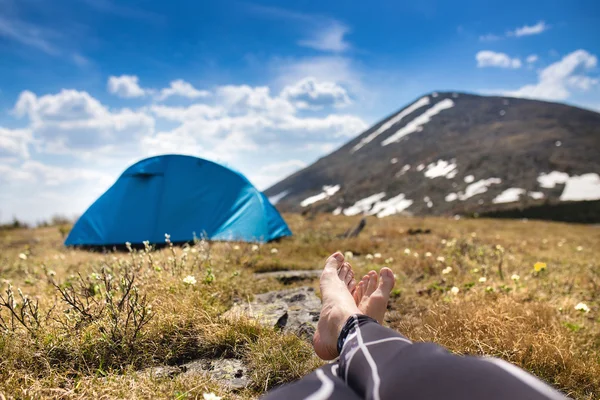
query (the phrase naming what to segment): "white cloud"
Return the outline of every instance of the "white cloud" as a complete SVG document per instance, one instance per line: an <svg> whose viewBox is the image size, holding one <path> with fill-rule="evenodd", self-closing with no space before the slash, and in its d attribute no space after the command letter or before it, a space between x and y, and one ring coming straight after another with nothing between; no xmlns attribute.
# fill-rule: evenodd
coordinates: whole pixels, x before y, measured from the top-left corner
<svg viewBox="0 0 600 400"><path fill-rule="evenodd" d="M158 117L168 120L181 122L199 119L212 119L224 116L226 115L226 110L222 107L203 104L193 104L187 107L175 107L160 105L153 105L149 107L149 110Z"/></svg>
<svg viewBox="0 0 600 400"><path fill-rule="evenodd" d="M16 157L21 158L29 158L29 145L32 141L32 133L27 129L8 129L0 127L0 159Z"/></svg>
<svg viewBox="0 0 600 400"><path fill-rule="evenodd" d="M301 80L295 84L286 86L282 91L281 96L294 104L296 107L306 109L321 109L328 106L341 107L348 106L351 102L350 98L346 90L334 82L321 82L313 77L308 77Z"/></svg>
<svg viewBox="0 0 600 400"><path fill-rule="evenodd" d="M273 97L270 93L270 88L265 86L253 87L246 85L240 85L238 86L230 85L218 87L217 91L218 101L228 108L230 113L237 113L256 112L277 115L283 115L295 113L295 107L286 99L279 97Z"/></svg>
<svg viewBox="0 0 600 400"><path fill-rule="evenodd" d="M596 67L597 63L597 57L584 50L579 49L565 56L560 60L550 65L539 72L537 84L527 85L515 91L506 92L507 95L518 97L522 97L535 98L547 100L563 100L569 97L572 89L587 90L598 83L598 79L592 78L586 75L586 71Z"/></svg>
<svg viewBox="0 0 600 400"><path fill-rule="evenodd" d="M538 60L538 56L535 54L531 54L526 58L526 62L532 64L530 63L534 63Z"/></svg>
<svg viewBox="0 0 600 400"><path fill-rule="evenodd" d="M271 163L263 166L256 172L252 172L249 174L249 178L254 185L260 190L264 190L282 179L307 166L307 163L301 160L294 159L286 161Z"/></svg>
<svg viewBox="0 0 600 400"><path fill-rule="evenodd" d="M100 171L82 168L68 168L48 165L34 160L27 160L17 167L13 167L0 164L0 170L4 180L11 182L32 184L39 187L39 185L46 186L56 186L76 181L92 181L105 186L112 181L112 177Z"/></svg>
<svg viewBox="0 0 600 400"><path fill-rule="evenodd" d="M350 31L346 25L336 20L332 20L317 29L310 39L305 39L298 42L299 46L307 47L322 51L341 52L348 50L350 48L350 44L344 40L344 36Z"/></svg>
<svg viewBox="0 0 600 400"><path fill-rule="evenodd" d="M108 91L112 94L114 94L120 97L127 98L141 97L147 94L147 90L140 87L138 82L139 78L134 75L122 75L120 76L110 76L108 80Z"/></svg>
<svg viewBox="0 0 600 400"><path fill-rule="evenodd" d="M101 191L90 189L94 182L102 182L103 191L128 164L150 155L172 153L188 154L230 164L244 173L260 188L265 188L322 154L340 145L348 138L367 128L366 123L359 117L349 114L328 113L326 109L348 103L347 92L335 82L304 78L275 93L267 86L232 85L217 87L208 100L184 106L172 106L151 103L140 109L110 109L87 92L67 89L52 94L40 95L27 91L21 93L12 111L14 115L26 121L26 126L17 130L0 129L0 174L5 175L2 180L7 190L0 190L3 212L31 220L32 216L49 215L55 212L81 212ZM323 107L318 115L310 115L310 108L299 112L302 96L311 101L311 108L318 104ZM67 196L76 196L76 206L66 207ZM61 154L59 167L55 158L47 154ZM27 207L16 198L27 198Z"/></svg>
<svg viewBox="0 0 600 400"><path fill-rule="evenodd" d="M496 41L502 39L502 37L494 34L489 33L491 34L487 34L479 36L479 41L484 42L489 42Z"/></svg>
<svg viewBox="0 0 600 400"><path fill-rule="evenodd" d="M210 92L205 90L199 90L195 88L189 83L183 80L179 79L170 82L170 86L161 90L157 96L157 100L161 101L166 99L172 96L179 96L188 98L193 99L210 96Z"/></svg>
<svg viewBox="0 0 600 400"><path fill-rule="evenodd" d="M551 27L543 21L540 21L536 24L531 26L525 25L523 27L517 28L513 31L507 32L507 36L513 36L520 37L522 36L537 35L547 30Z"/></svg>
<svg viewBox="0 0 600 400"><path fill-rule="evenodd" d="M86 150L97 149L118 143L122 145L128 143L134 143L141 136L151 134L154 130L154 119L145 113L131 110L126 108L114 111L110 111L96 99L86 92L65 89L58 93L46 95L40 97L29 91L21 92L13 111L19 117L28 117L31 122L29 128L33 134L35 139L40 142L43 151L55 153L65 153L76 150Z"/></svg>
<svg viewBox="0 0 600 400"><path fill-rule="evenodd" d="M483 50L478 52L475 57L477 61L477 67L481 68L486 67L512 68L515 69L520 68L522 64L519 58L510 58L507 54L503 53L495 52L487 50Z"/></svg>

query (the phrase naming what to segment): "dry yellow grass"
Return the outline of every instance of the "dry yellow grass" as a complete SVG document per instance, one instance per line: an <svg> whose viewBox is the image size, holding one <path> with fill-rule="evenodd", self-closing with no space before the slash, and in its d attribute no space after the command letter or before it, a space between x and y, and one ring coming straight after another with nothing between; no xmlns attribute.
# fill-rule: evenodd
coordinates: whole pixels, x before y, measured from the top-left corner
<svg viewBox="0 0 600 400"><path fill-rule="evenodd" d="M264 244L255 252L250 244L202 243L189 247L127 253L102 254L64 248L58 227L0 232L0 285L4 300L11 285L18 314L23 305L17 287L29 301L40 302L36 318L35 309L22 313L24 324L11 320L7 306L0 309L6 327L0 335L0 393L7 398L201 398L204 392L214 392L227 398L254 398L275 385L297 379L321 364L307 343L294 336L284 335L246 320L224 320L219 316L237 300L247 300L257 293L284 288L278 281L253 279L255 271L319 268L326 256L336 250L351 251L353 266L360 274L387 264L399 276L386 323L415 340L437 341L455 353L499 356L530 371L576 399L600 399L600 227L527 221L459 220L436 218L370 218L359 238L343 239L335 237L358 222L358 218L319 216L312 221L298 215L285 216L296 236L277 243ZM206 377L198 375L156 379L137 371L153 365L175 364L201 357L231 357L244 359L251 368L252 386L235 394ZM69 296L81 300L83 313L65 303L54 283ZM408 228L431 229L429 234L407 235ZM535 262L546 262L546 269L535 273ZM577 303L586 303L589 312L575 310ZM189 274L196 279L196 285L182 282ZM127 291L132 276L134 289Z"/></svg>

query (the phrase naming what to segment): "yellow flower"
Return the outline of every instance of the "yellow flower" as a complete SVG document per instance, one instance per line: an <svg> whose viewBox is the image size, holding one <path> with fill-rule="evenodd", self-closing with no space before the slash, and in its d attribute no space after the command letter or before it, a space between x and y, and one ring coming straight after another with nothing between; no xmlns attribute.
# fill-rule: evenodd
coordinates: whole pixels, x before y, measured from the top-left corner
<svg viewBox="0 0 600 400"><path fill-rule="evenodd" d="M534 268L535 272L539 272L543 270L546 270L547 266L546 263L540 262L538 262L534 264Z"/></svg>

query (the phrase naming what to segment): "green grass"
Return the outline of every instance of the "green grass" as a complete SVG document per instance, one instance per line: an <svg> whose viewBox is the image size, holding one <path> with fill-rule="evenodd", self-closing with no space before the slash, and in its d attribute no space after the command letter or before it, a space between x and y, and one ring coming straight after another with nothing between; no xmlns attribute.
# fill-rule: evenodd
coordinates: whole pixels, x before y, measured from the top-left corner
<svg viewBox="0 0 600 400"><path fill-rule="evenodd" d="M336 237L358 222L358 218L321 216L309 221L298 215L285 215L296 236L252 250L252 244L200 243L191 246L106 254L67 249L62 246L63 227L0 231L0 287L5 306L0 306L3 327L0 336L0 393L7 398L201 398L204 392L214 392L227 398L253 399L274 386L300 378L321 364L308 343L292 335L285 335L246 319L228 320L221 316L236 301L248 301L256 293L288 288L274 279L254 279L254 272L320 268L326 256L337 250L353 252L351 262L358 275L387 264L397 274L398 282L391 301L386 323L414 340L435 341L460 354L491 355L506 359L536 374L570 396L580 399L600 398L600 249L600 227L540 222L485 220L454 220L438 218L370 218L359 238L341 239ZM156 379L138 371L157 365L174 365L202 357L230 357L244 360L250 369L251 385L245 390L234 393L207 377L198 375ZM431 234L408 235L408 228L431 228ZM590 308L589 312L576 311L575 306L582 301ZM535 262L546 262L545 271L533 271ZM194 276L195 284L183 283L187 276Z"/></svg>

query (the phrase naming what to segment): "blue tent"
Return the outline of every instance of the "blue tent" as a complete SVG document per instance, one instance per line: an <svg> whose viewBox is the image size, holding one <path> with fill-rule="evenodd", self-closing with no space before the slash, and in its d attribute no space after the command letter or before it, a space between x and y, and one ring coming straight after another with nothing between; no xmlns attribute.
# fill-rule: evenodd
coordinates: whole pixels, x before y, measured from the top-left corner
<svg viewBox="0 0 600 400"><path fill-rule="evenodd" d="M146 240L152 243L165 243L165 234L169 234L172 242L189 242L195 237L219 240L265 242L284 236L290 236L291 232L282 217L263 194L259 191L242 175L218 164L196 157L176 155L163 155L142 160L127 169L110 189L94 202L76 223L66 240L64 245L99 246L122 245L126 243L139 244Z"/></svg>

